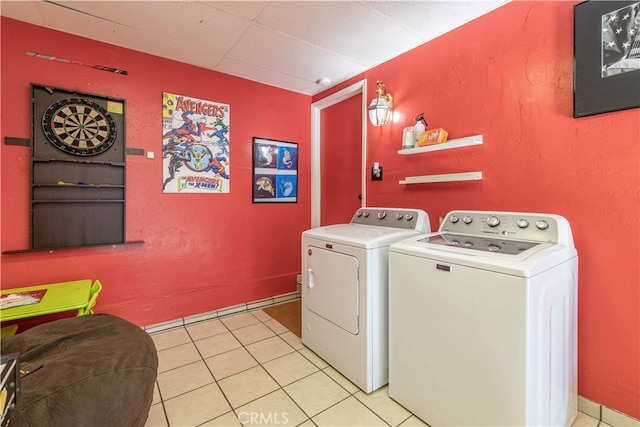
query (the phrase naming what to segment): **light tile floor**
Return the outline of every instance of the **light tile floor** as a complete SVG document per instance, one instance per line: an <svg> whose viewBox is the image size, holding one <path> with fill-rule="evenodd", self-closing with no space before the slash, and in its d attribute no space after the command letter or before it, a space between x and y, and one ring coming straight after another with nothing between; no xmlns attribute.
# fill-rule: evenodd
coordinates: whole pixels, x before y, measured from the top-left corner
<svg viewBox="0 0 640 427"><path fill-rule="evenodd" d="M387 386L367 395L302 344L300 339L261 310L254 310L151 334L158 351L159 367L153 402L146 427L234 426L426 426L423 422L390 398ZM596 419L579 412L573 427L605 427Z"/></svg>

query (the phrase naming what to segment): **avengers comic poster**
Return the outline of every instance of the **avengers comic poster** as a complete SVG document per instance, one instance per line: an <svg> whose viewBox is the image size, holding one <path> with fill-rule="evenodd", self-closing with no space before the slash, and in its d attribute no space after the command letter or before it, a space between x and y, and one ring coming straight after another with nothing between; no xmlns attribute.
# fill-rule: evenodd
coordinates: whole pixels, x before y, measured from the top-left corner
<svg viewBox="0 0 640 427"><path fill-rule="evenodd" d="M163 96L163 193L229 193L230 170L229 155L229 105L165 92Z"/></svg>
<svg viewBox="0 0 640 427"><path fill-rule="evenodd" d="M296 143L253 137L253 203L293 203L297 202L298 143Z"/></svg>

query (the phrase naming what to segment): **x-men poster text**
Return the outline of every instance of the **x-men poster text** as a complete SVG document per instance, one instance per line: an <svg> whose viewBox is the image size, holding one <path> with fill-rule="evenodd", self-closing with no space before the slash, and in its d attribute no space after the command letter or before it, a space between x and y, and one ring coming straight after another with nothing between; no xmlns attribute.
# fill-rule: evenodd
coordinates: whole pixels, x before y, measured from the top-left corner
<svg viewBox="0 0 640 427"><path fill-rule="evenodd" d="M163 98L163 193L229 193L229 105L165 92Z"/></svg>

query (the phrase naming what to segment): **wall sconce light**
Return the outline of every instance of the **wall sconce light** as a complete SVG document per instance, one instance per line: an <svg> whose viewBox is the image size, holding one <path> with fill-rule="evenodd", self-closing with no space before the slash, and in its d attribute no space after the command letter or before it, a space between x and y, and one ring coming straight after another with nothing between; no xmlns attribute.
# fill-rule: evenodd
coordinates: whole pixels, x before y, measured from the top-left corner
<svg viewBox="0 0 640 427"><path fill-rule="evenodd" d="M372 100L368 108L368 112L370 121L373 126L382 126L388 123L391 116L391 110L393 107L393 98L391 94L387 92L385 85L381 80L378 80L376 93L377 97Z"/></svg>

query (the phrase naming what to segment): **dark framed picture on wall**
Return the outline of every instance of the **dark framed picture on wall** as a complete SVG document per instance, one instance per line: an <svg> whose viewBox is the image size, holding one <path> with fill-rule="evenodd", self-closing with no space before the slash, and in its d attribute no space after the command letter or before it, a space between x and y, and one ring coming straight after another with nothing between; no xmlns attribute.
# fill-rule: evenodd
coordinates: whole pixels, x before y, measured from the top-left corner
<svg viewBox="0 0 640 427"><path fill-rule="evenodd" d="M252 180L253 186L252 195L254 203L297 203L298 175L298 143L290 142L257 137L253 137L253 173Z"/></svg>
<svg viewBox="0 0 640 427"><path fill-rule="evenodd" d="M585 1L574 6L574 118L640 107L640 0L630 1Z"/></svg>

